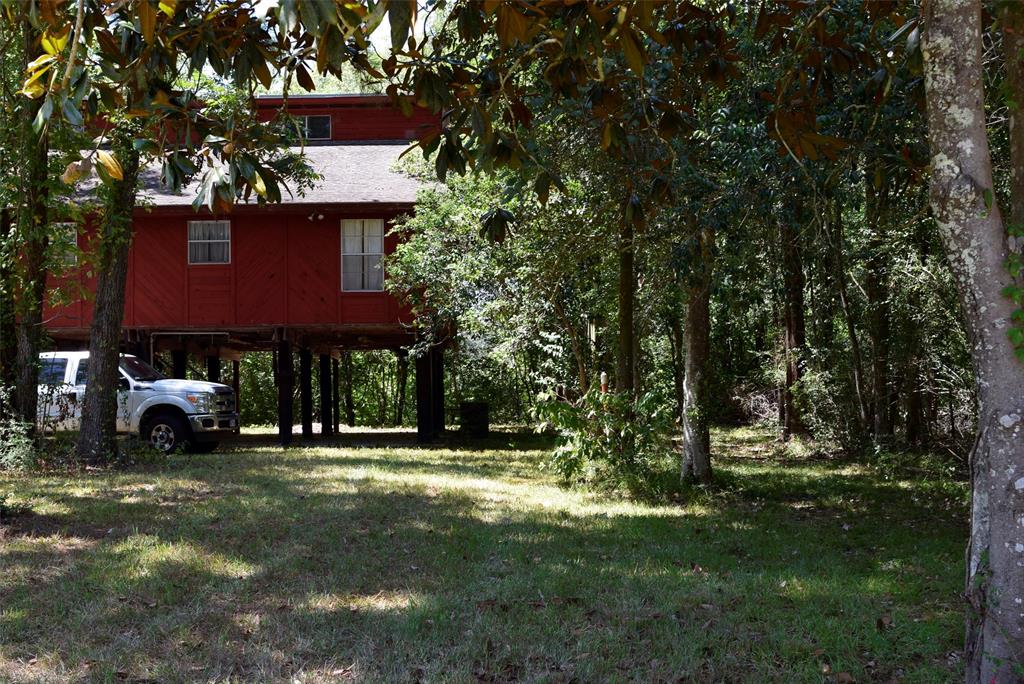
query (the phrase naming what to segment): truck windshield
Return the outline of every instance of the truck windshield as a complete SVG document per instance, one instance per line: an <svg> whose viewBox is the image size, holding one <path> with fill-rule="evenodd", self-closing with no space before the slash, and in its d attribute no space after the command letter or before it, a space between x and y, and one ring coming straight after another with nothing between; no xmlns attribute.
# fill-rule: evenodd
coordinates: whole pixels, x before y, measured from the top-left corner
<svg viewBox="0 0 1024 684"><path fill-rule="evenodd" d="M164 379L162 375L145 362L135 357L122 357L120 361L120 367L126 374L134 380L146 382Z"/></svg>

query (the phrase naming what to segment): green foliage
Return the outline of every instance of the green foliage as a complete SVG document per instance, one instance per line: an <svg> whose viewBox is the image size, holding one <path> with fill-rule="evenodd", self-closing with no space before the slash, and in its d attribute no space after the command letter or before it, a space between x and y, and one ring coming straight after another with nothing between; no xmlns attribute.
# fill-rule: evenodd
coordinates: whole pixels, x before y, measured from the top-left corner
<svg viewBox="0 0 1024 684"><path fill-rule="evenodd" d="M352 380L351 391L356 426L380 427L415 424L415 392L413 360L408 361L404 402L399 401L399 361L394 351L370 351L350 352ZM263 426L276 425L278 417L278 398L273 365L273 355L268 352L253 352L243 355L240 365L240 418L244 426ZM321 378L318 363L314 359L312 381L314 422L322 422L319 403ZM339 372L340 418L343 425L346 420L346 389L345 366L342 361ZM299 389L296 381L293 397L293 416L299 417ZM456 405L459 397L449 381L448 390L451 395L448 406Z"/></svg>
<svg viewBox="0 0 1024 684"><path fill-rule="evenodd" d="M29 469L35 464L35 446L29 432L29 426L6 411L0 419L0 470L24 470ZM6 407L6 398L11 393L5 388L0 388L0 406Z"/></svg>
<svg viewBox="0 0 1024 684"><path fill-rule="evenodd" d="M547 464L567 484L588 486L602 491L626 494L641 498L666 494L658 489L664 484L664 466L672 461L672 437L674 433L674 419L665 398L655 393L642 393L633 400L627 394L602 392L595 388L582 396L577 404L572 404L552 395L542 396L537 404L538 430L553 429L560 435L560 441Z"/></svg>

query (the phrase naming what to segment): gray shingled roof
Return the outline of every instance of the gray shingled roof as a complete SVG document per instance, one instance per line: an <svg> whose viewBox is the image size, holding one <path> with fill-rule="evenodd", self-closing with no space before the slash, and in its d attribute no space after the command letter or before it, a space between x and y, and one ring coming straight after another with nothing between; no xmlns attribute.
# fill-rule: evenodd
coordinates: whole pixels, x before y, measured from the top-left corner
<svg viewBox="0 0 1024 684"><path fill-rule="evenodd" d="M381 203L414 203L420 182L392 169L394 162L407 147L405 143L349 143L307 146L304 151L310 164L323 178L303 195L290 196L282 190L282 204ZM194 182L175 194L161 186L159 167L148 167L141 172L142 190L139 199L158 207L188 206L195 199L198 183Z"/></svg>

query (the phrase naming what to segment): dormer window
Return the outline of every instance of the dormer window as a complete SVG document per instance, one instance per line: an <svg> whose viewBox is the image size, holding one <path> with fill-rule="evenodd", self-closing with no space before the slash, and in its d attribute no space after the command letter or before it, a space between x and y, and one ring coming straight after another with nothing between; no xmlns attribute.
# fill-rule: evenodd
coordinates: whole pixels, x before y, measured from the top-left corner
<svg viewBox="0 0 1024 684"><path fill-rule="evenodd" d="M331 115L307 115L303 117L304 121L304 135L306 140L331 140Z"/></svg>

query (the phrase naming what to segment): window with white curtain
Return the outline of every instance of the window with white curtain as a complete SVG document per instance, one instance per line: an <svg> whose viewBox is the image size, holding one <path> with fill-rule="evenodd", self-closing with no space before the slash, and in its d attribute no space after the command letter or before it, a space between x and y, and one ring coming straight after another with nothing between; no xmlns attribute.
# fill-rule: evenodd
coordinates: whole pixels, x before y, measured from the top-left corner
<svg viewBox="0 0 1024 684"><path fill-rule="evenodd" d="M225 220L218 221L188 221L188 261L189 265L212 264L230 264L230 222Z"/></svg>
<svg viewBox="0 0 1024 684"><path fill-rule="evenodd" d="M380 263L384 250L384 221L380 219L347 219L342 221L342 290L347 291L383 291L383 271Z"/></svg>

